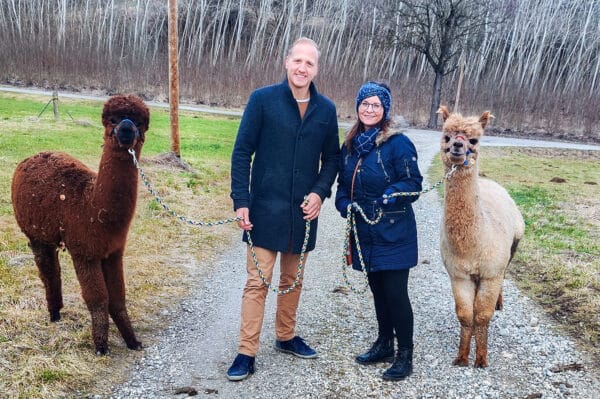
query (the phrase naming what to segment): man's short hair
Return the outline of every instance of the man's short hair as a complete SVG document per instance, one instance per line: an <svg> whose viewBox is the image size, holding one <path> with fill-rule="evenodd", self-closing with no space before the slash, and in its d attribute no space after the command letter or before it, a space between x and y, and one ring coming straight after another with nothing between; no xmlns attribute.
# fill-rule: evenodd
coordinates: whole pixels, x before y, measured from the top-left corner
<svg viewBox="0 0 600 399"><path fill-rule="evenodd" d="M320 58L320 51L318 46L316 42L313 40L307 37L300 37L292 43L287 52L288 57L291 53L292 49L298 44L309 44L313 46L316 49L318 58Z"/></svg>

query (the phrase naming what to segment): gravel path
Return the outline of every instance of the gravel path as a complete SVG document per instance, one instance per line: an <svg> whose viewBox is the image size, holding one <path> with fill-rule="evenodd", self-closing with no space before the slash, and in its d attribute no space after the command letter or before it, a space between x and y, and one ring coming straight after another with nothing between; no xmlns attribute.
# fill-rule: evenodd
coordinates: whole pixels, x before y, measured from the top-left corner
<svg viewBox="0 0 600 399"><path fill-rule="evenodd" d="M483 370L450 366L457 350L459 325L455 315L448 277L441 262L438 246L440 203L435 193L427 193L415 203L420 243L420 265L411 271L409 286L415 317L415 333L414 374L403 382L385 382L379 377L387 365L360 366L354 362L354 355L367 349L376 336L376 322L370 293L362 296L335 288L343 286L340 261L344 225L329 199L322 209L317 248L309 255L296 332L319 352L318 359L304 360L273 350L275 295L269 293L260 349L256 361L256 373L242 382L229 382L224 375L236 354L241 296L245 278L245 251L237 233L232 239L232 245L213 264L199 267L208 272L197 277L197 288L182 302L172 325L161 334L157 343L145 349L145 354L125 384L114 388L111 398L180 398L188 395L174 393L180 387L195 387L200 398L461 398L599 398L600 386L596 371L589 369L554 372L558 366L590 363L585 354L579 353L570 339L560 334L551 321L509 281L504 282L504 311L496 313L491 323L489 345L489 367ZM438 150L439 133L411 130L408 134L417 146L423 174ZM482 144L540 146L539 142L487 137ZM351 272L350 276L356 286L362 284L361 273ZM584 149L600 150L598 146L580 146Z"/></svg>

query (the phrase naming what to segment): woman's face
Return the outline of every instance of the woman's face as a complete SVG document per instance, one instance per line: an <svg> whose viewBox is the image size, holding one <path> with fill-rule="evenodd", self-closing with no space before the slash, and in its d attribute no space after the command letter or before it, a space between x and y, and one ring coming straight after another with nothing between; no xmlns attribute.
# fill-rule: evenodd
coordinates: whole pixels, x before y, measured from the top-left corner
<svg viewBox="0 0 600 399"><path fill-rule="evenodd" d="M373 96L366 98L359 104L358 111L359 120L362 122L366 129L369 129L375 126L382 120L384 113L384 109L382 104L378 96Z"/></svg>

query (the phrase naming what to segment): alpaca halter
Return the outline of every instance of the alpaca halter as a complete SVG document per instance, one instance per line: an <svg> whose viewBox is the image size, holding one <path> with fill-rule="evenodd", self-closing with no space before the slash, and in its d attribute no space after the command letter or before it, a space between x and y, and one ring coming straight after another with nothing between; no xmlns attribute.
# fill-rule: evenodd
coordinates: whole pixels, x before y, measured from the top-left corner
<svg viewBox="0 0 600 399"><path fill-rule="evenodd" d="M469 156L474 152L469 149L467 149L465 160L463 163L463 166L470 166L470 163Z"/></svg>

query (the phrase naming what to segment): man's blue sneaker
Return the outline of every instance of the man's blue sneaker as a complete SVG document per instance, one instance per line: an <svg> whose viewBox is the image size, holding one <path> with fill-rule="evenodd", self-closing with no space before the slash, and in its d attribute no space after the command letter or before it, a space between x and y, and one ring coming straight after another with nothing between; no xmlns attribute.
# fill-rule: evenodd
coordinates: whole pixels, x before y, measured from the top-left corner
<svg viewBox="0 0 600 399"><path fill-rule="evenodd" d="M274 348L279 351L292 354L300 358L309 359L317 357L316 351L306 344L304 340L298 336L296 336L290 340L286 341L282 341L276 340Z"/></svg>
<svg viewBox="0 0 600 399"><path fill-rule="evenodd" d="M255 371L254 365L255 361L255 357L248 356L243 354L238 354L234 360L231 366L227 372L227 378L231 381L239 381L244 379Z"/></svg>

